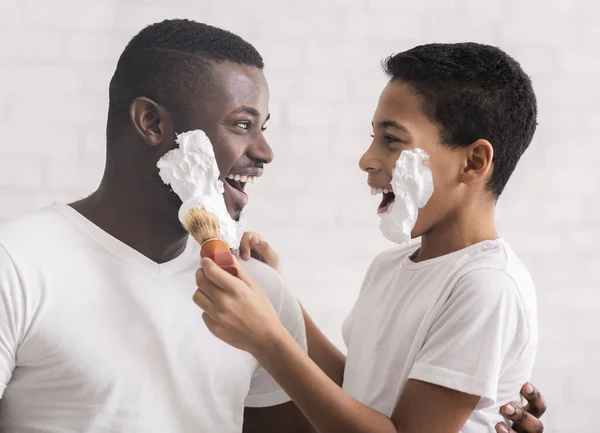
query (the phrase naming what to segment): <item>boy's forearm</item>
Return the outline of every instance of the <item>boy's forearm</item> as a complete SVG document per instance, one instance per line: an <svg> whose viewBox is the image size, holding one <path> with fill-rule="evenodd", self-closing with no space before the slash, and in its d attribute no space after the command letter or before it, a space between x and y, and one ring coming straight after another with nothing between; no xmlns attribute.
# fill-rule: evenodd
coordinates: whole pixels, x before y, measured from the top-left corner
<svg viewBox="0 0 600 433"><path fill-rule="evenodd" d="M307 355L287 332L282 332L268 349L254 355L261 364L281 386L320 433L397 433L395 426L389 418L359 402L346 393L327 376Z"/></svg>
<svg viewBox="0 0 600 433"><path fill-rule="evenodd" d="M308 314L302 305L300 304L304 318L307 338L308 353L310 358L326 373L328 377L341 387L343 382L344 371L346 358L329 340L320 330Z"/></svg>

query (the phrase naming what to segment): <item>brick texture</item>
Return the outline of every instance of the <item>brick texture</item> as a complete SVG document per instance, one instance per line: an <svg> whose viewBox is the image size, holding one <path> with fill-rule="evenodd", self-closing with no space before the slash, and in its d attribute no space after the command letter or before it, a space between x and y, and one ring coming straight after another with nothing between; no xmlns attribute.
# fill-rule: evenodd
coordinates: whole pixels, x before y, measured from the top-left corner
<svg viewBox="0 0 600 433"><path fill-rule="evenodd" d="M371 116L385 79L378 65L385 56L423 42L473 40L498 45L515 56L533 78L540 104L539 131L499 203L498 222L502 233L530 268L538 287L541 338L534 380L548 398L549 411L545 419L548 433L600 431L600 421L595 414L600 378L600 206L598 202L600 113L597 102L600 98L600 2L593 0L434 0L401 2L393 0L256 0L252 2L193 0L174 0L168 3L149 0L0 0L0 204L0 220L55 201L69 201L92 191L102 176L108 81L126 41L144 25L164 18L187 17L224 27L250 39L264 55L271 92L272 121L267 134L278 156L259 185L251 185L250 228L261 232L281 253L287 278L322 328L341 347L340 326L356 297L363 274L375 253L389 245L378 233L375 205L356 162L369 141ZM320 256L313 256L317 244Z"/></svg>

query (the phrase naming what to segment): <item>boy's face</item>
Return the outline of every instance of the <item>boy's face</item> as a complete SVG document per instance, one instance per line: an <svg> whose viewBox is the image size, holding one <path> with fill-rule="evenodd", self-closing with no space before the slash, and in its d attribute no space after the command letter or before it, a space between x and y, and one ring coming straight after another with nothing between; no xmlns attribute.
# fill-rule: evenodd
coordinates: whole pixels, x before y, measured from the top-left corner
<svg viewBox="0 0 600 433"><path fill-rule="evenodd" d="M419 212L418 218L411 235L413 239L427 233L433 228L451 221L455 210L459 205L465 188L461 188L460 175L466 164L464 152L460 149L453 149L440 143L440 128L423 113L422 99L412 91L409 85L397 80L389 83L381 94L373 119L373 139L370 146L360 160L359 165L362 170L368 173L368 184L373 188L391 189L392 174L397 160L403 150L419 148L424 150L430 157L428 164L433 176L434 191L428 203ZM381 213L387 210L388 201L394 198L393 194L385 194L378 211Z"/></svg>

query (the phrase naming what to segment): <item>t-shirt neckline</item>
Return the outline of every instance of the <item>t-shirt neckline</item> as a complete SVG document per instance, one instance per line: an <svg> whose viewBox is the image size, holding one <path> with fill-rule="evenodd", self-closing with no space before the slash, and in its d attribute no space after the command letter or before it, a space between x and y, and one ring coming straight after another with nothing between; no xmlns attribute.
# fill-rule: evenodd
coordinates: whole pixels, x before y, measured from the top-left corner
<svg viewBox="0 0 600 433"><path fill-rule="evenodd" d="M499 243L502 243L502 238L498 238L494 240L485 240L466 247L448 254L431 259L419 262L415 262L411 259L419 249L421 244L420 241L415 243L410 253L406 255L403 261L403 268L410 270L418 270L432 267L450 260L452 260L470 253L476 250L479 251L497 247Z"/></svg>
<svg viewBox="0 0 600 433"><path fill-rule="evenodd" d="M66 218L80 230L115 256L120 259L147 272L156 276L165 277L178 272L190 266L192 262L193 253L196 251L195 244L191 239L187 242L186 246L181 254L169 261L162 263L155 262L141 253L103 230L70 206L65 204L54 203L52 207ZM198 255L198 266L200 259Z"/></svg>

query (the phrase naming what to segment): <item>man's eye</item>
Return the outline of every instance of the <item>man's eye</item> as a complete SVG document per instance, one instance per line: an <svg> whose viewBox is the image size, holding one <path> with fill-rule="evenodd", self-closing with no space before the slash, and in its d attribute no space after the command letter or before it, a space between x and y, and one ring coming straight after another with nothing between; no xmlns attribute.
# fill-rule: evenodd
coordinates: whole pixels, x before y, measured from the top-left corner
<svg viewBox="0 0 600 433"><path fill-rule="evenodd" d="M248 130L250 126L250 123L248 122L237 122L235 125L246 130Z"/></svg>

